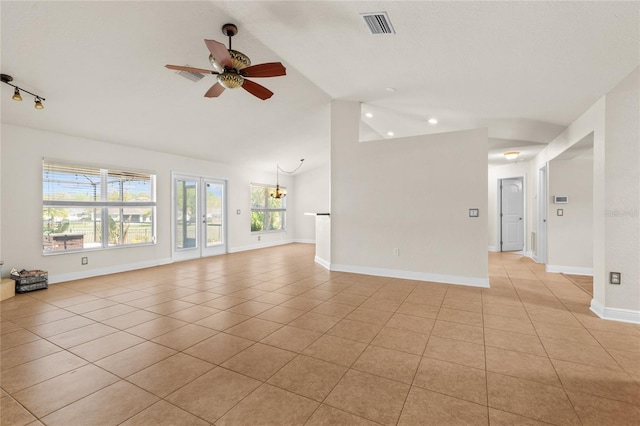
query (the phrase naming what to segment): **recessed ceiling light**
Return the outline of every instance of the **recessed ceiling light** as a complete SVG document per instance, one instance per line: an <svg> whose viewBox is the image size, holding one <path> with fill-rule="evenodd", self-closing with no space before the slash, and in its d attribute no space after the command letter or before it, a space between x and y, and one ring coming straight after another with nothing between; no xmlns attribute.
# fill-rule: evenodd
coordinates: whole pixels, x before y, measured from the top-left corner
<svg viewBox="0 0 640 426"><path fill-rule="evenodd" d="M389 136L394 136L394 133L392 131L388 131L387 134Z"/></svg>
<svg viewBox="0 0 640 426"><path fill-rule="evenodd" d="M369 112L364 115L368 118L372 118L373 116L373 114Z"/></svg>
<svg viewBox="0 0 640 426"><path fill-rule="evenodd" d="M396 92L397 89L396 89L392 87L387 87L386 90L390 92Z"/></svg>
<svg viewBox="0 0 640 426"><path fill-rule="evenodd" d="M438 123L438 120L435 118L430 118L428 121L428 123L434 125Z"/></svg>

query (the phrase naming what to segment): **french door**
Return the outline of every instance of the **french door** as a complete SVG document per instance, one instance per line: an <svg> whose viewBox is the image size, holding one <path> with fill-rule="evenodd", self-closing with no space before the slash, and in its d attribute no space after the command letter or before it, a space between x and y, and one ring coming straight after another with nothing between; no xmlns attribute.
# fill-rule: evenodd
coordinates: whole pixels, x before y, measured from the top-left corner
<svg viewBox="0 0 640 426"><path fill-rule="evenodd" d="M172 234L173 260L186 260L226 253L226 180L174 173L173 178L172 198L173 202Z"/></svg>

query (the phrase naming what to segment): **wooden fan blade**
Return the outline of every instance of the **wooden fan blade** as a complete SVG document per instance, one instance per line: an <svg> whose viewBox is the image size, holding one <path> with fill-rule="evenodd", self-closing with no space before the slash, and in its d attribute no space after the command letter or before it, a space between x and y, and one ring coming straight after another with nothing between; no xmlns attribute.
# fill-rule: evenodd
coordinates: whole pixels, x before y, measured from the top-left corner
<svg viewBox="0 0 640 426"><path fill-rule="evenodd" d="M282 76L286 75L286 68L279 62L273 62L269 63L266 63L250 66L243 69L239 71L242 76L247 77L271 77Z"/></svg>
<svg viewBox="0 0 640 426"><path fill-rule="evenodd" d="M218 97L225 89L220 83L216 83L206 92L204 96L210 98L214 97Z"/></svg>
<svg viewBox="0 0 640 426"><path fill-rule="evenodd" d="M270 98L274 93L269 90L261 85L246 79L245 79L242 87L247 91L257 97L263 100Z"/></svg>
<svg viewBox="0 0 640 426"><path fill-rule="evenodd" d="M232 60L230 55L226 47L221 43L214 40L204 40L207 47L216 61L226 68L232 68Z"/></svg>
<svg viewBox="0 0 640 426"><path fill-rule="evenodd" d="M174 70L192 72L206 74L218 74L217 72L210 70L198 68L183 66L169 65L165 65L166 68Z"/></svg>

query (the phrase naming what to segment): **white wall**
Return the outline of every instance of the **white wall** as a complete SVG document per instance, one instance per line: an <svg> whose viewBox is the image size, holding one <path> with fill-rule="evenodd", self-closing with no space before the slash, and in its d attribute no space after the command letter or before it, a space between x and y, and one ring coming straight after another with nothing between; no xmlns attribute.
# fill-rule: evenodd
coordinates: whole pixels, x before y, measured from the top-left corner
<svg viewBox="0 0 640 426"><path fill-rule="evenodd" d="M481 129L378 141L358 143L360 108L357 102L334 101L332 105L331 214L332 227L331 240L332 269L373 274L475 285L488 286L487 231L487 129ZM480 218L470 218L468 208L480 208ZM394 256L393 248L399 248L399 256Z"/></svg>
<svg viewBox="0 0 640 426"><path fill-rule="evenodd" d="M548 250L547 271L592 275L593 269L593 158L578 158L568 160L555 159L549 162L549 213L547 218L548 240ZM569 197L569 204L553 204L553 195L565 195ZM557 209L563 209L563 216L557 216Z"/></svg>
<svg viewBox="0 0 640 426"><path fill-rule="evenodd" d="M610 308L640 311L640 91L640 69L637 69L606 95L605 166L605 208L604 212L605 234L605 275L607 282L609 271L622 272L622 285L606 284L605 308ZM640 312L636 316L640 321Z"/></svg>
<svg viewBox="0 0 640 426"><path fill-rule="evenodd" d="M538 223L539 211L538 198L539 170L571 147L587 137L592 137L594 150L593 156L593 278L594 301L601 300L604 304L605 290L604 237L605 233L604 218L604 162L605 96L595 103L550 143L531 161L530 175L535 198L532 212L530 225L532 230L538 232Z"/></svg>
<svg viewBox="0 0 640 426"><path fill-rule="evenodd" d="M175 171L228 179L228 251L235 251L288 242L293 240L293 231L297 217L295 209L295 190L288 199L288 232L261 234L261 243L250 231L250 201L249 186L251 182L272 183L275 179L274 175L201 160L116 145L98 141L3 124L2 128L1 189L3 201L2 207L1 242L5 265L3 271L6 275L11 267L31 269L37 268L49 271L51 281L87 276L167 262L171 261L171 172ZM157 244L152 246L122 248L98 251L44 256L42 252L42 224L41 220L42 190L42 171L41 162L43 157L77 162L156 171L157 177ZM281 176L281 184L293 187L293 180L287 176ZM79 259L83 256L89 256L89 265L83 267ZM236 214L236 209L241 209L241 215Z"/></svg>
<svg viewBox="0 0 640 426"><path fill-rule="evenodd" d="M2 231L1 233L2 227L2 193L3 195L2 186L2 139L0 134L0 261L4 261L2 254ZM0 277L9 274L4 272L6 268L4 266L0 266Z"/></svg>
<svg viewBox="0 0 640 426"><path fill-rule="evenodd" d="M592 310L604 318L640 323L640 213L640 157L639 153L640 137L640 68L636 68L605 96L600 99L543 150L531 162L531 175L537 189L538 170L550 161L593 132L593 259L594 295L591 305ZM610 271L623 272L623 282L620 286L608 284ZM532 226L538 225L533 221Z"/></svg>
<svg viewBox="0 0 640 426"><path fill-rule="evenodd" d="M294 233L296 242L314 242L316 238L315 229L315 216L303 215L306 213L331 212L331 195L330 191L331 181L331 170L328 163L326 166L306 171L295 176L294 180L295 190L295 206L296 216Z"/></svg>
<svg viewBox="0 0 640 426"><path fill-rule="evenodd" d="M498 180L502 179L524 177L525 220L525 251L530 250L529 232L530 214L532 208L530 200L532 192L530 186L530 179L528 178L529 162L516 162L505 165L497 166L492 166L488 168L488 210L487 214L488 228L488 243L489 251L500 251L499 236L499 203Z"/></svg>

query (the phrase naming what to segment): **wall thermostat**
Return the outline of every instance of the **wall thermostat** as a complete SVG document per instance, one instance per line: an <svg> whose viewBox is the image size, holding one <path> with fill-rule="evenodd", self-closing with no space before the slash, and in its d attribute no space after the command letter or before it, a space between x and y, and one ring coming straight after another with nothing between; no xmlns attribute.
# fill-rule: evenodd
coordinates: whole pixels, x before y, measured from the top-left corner
<svg viewBox="0 0 640 426"><path fill-rule="evenodd" d="M568 196L553 196L553 202L556 204L564 204L568 203Z"/></svg>

